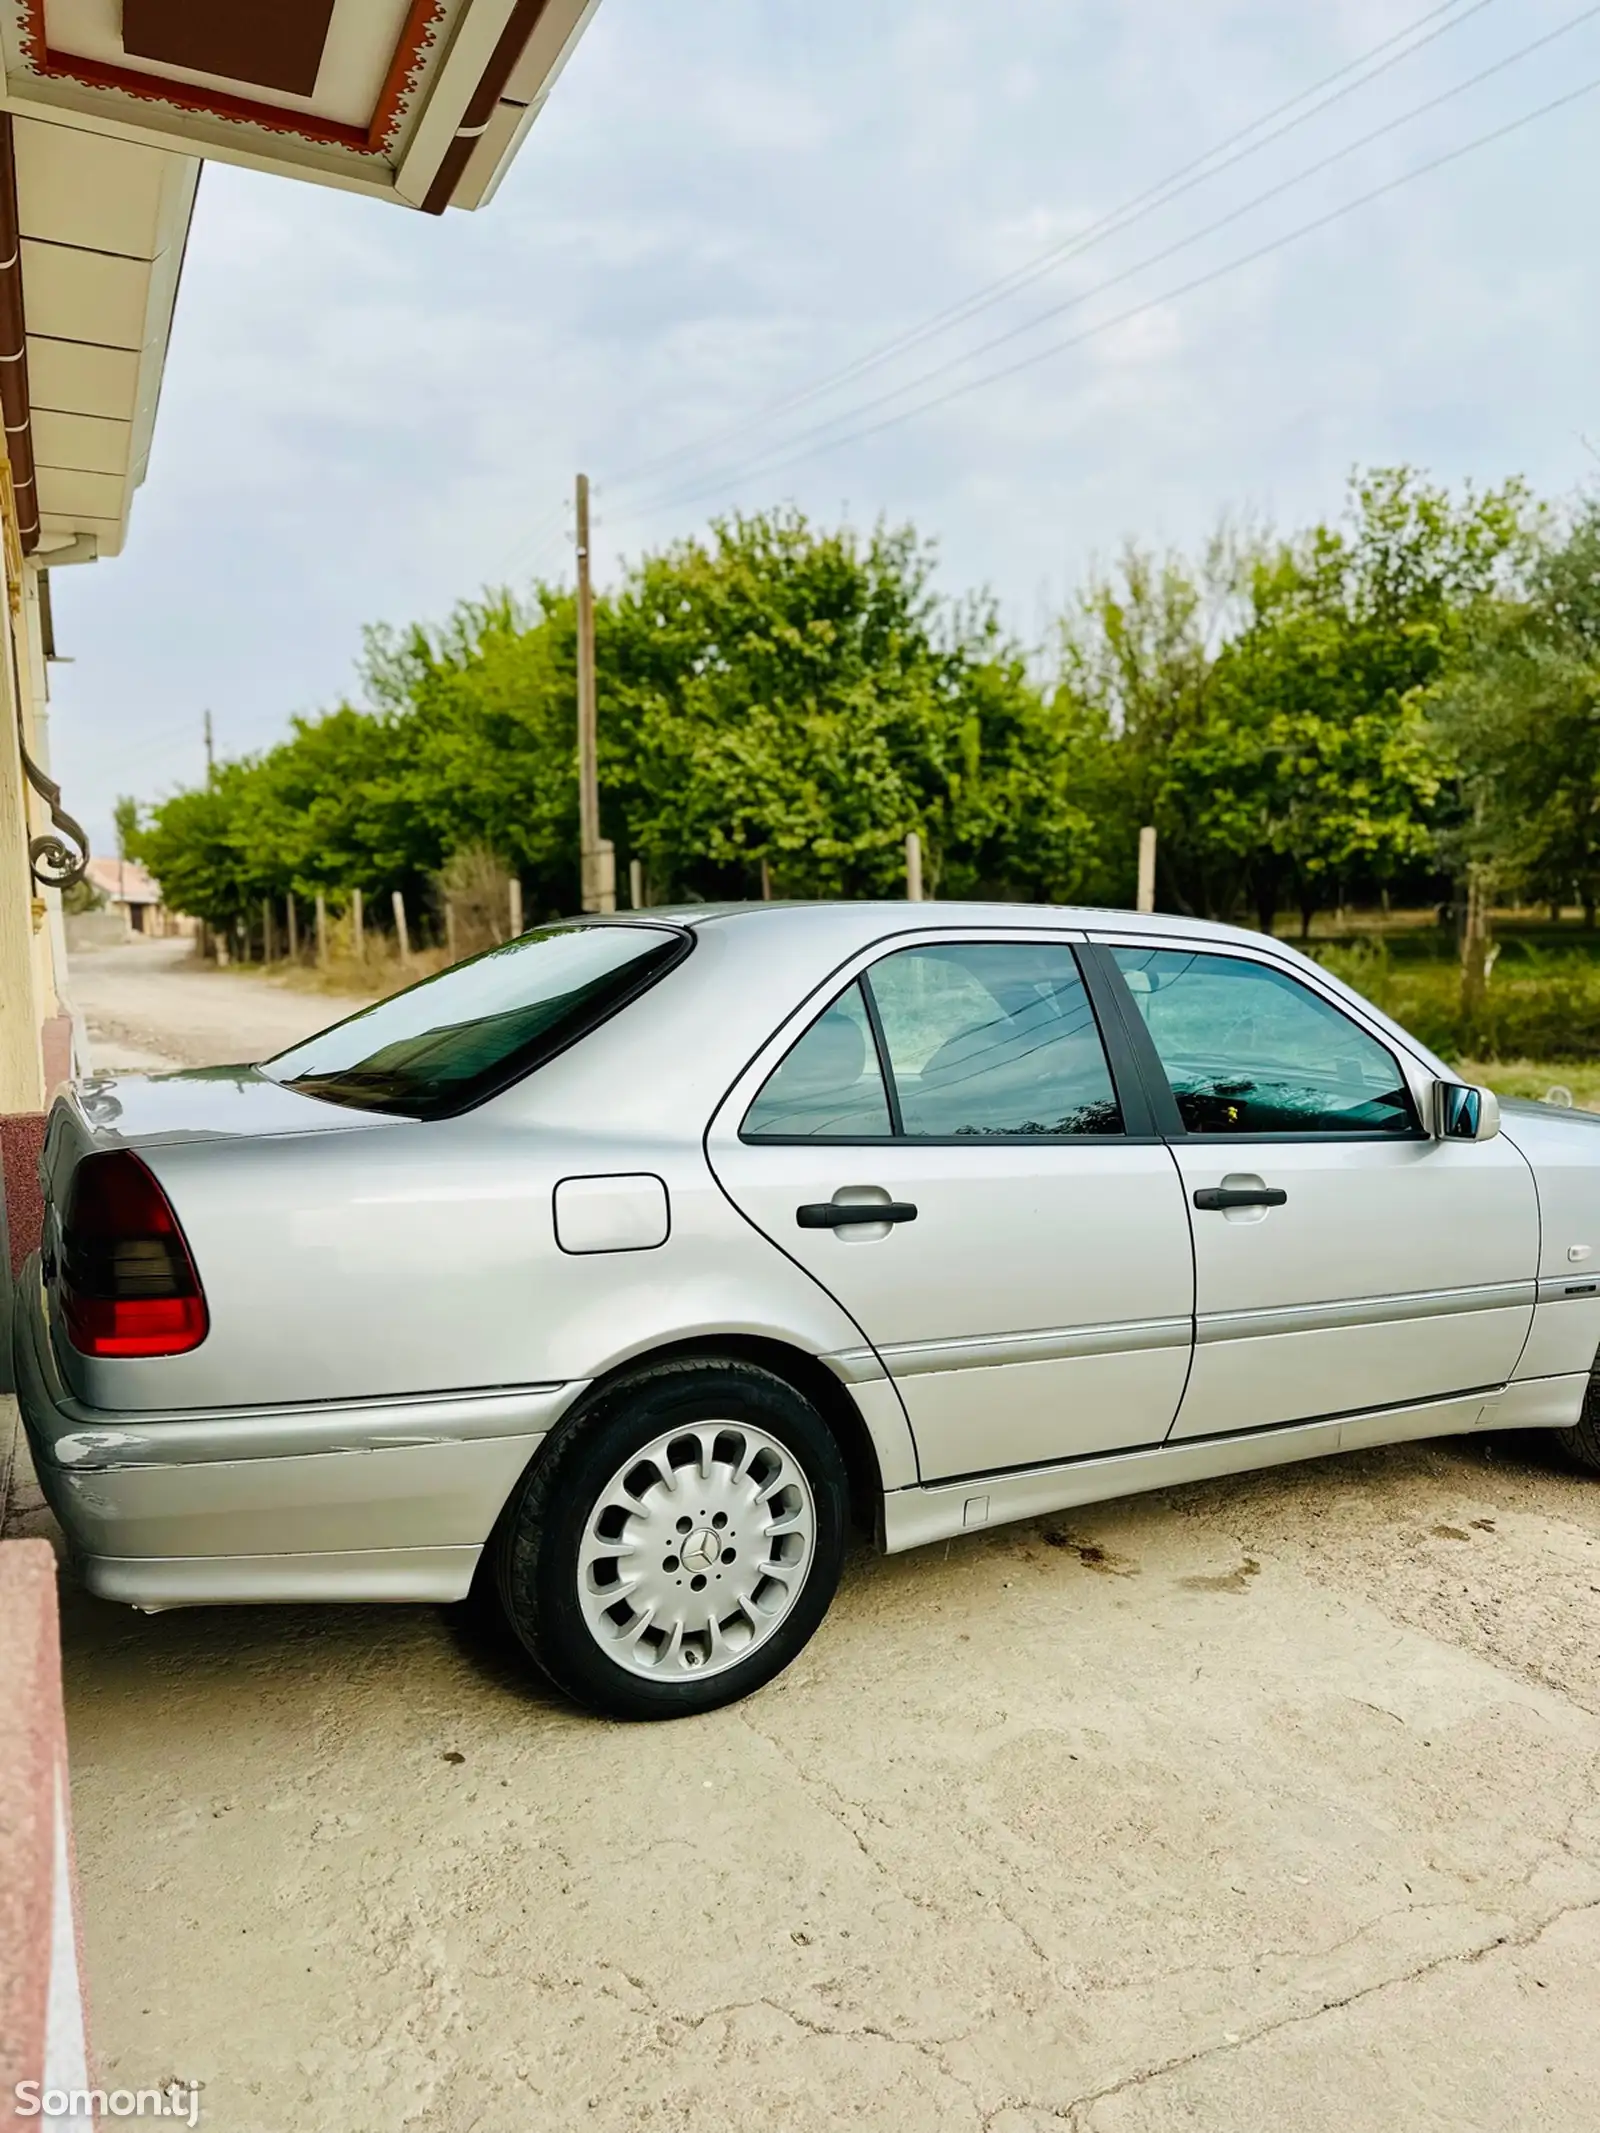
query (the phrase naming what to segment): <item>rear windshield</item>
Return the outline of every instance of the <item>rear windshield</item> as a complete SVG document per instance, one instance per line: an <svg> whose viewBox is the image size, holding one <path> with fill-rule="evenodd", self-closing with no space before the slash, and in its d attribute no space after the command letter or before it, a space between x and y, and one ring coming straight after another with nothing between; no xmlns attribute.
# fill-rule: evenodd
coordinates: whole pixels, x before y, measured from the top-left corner
<svg viewBox="0 0 1600 2133"><path fill-rule="evenodd" d="M260 1070L278 1083L326 1101L421 1119L451 1116L494 1094L582 1036L688 952L692 938L684 931L657 926L602 924L541 929L471 959L373 1006L265 1063Z"/></svg>

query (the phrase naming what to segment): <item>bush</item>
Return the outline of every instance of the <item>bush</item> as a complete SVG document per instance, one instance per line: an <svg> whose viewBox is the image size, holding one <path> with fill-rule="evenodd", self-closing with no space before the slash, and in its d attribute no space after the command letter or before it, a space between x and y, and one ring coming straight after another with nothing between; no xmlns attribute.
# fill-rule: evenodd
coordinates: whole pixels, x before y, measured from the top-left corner
<svg viewBox="0 0 1600 2133"><path fill-rule="evenodd" d="M1581 1062L1600 1059L1600 960L1581 950L1542 948L1513 936L1502 942L1492 970L1481 1024L1469 1042L1460 1016L1460 972L1448 934L1429 953L1396 955L1386 942L1324 946L1317 959L1446 1059L1521 1060Z"/></svg>
<svg viewBox="0 0 1600 2133"><path fill-rule="evenodd" d="M510 876L493 852L481 846L470 846L454 854L435 877L435 891L441 912L441 927L452 941L458 959L504 943L510 932Z"/></svg>

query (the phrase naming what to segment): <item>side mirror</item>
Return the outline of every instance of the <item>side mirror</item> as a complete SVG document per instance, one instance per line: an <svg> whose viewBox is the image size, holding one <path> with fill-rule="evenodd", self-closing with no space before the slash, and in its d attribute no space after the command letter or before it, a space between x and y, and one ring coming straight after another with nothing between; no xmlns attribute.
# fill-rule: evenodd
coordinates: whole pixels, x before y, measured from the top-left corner
<svg viewBox="0 0 1600 2133"><path fill-rule="evenodd" d="M1486 1088L1436 1080L1434 1084L1434 1138L1481 1141L1495 1138L1500 1132L1500 1108L1495 1094Z"/></svg>

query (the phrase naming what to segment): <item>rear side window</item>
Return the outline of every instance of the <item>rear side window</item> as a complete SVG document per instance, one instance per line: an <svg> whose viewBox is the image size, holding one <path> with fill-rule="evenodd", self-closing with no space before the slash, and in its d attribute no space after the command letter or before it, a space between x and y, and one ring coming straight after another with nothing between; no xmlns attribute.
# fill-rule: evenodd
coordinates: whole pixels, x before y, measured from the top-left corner
<svg viewBox="0 0 1600 2133"><path fill-rule="evenodd" d="M272 1080L313 1097L363 1110L427 1119L452 1116L502 1089L594 1028L689 952L693 937L678 928L621 924L539 929L411 987L270 1060L260 1070Z"/></svg>
<svg viewBox="0 0 1600 2133"><path fill-rule="evenodd" d="M1187 951L1116 947L1112 952L1174 1092L1182 1122L1190 1134L1410 1134L1418 1131L1405 1079L1390 1051L1321 997L1289 975L1246 958Z"/></svg>
<svg viewBox="0 0 1600 2133"><path fill-rule="evenodd" d="M1065 943L965 942L903 950L882 959L812 1023L759 1091L740 1129L745 1138L867 1140L889 1137L948 1140L1116 1135L1123 1130L1120 1109L1097 1026L1075 956Z"/></svg>
<svg viewBox="0 0 1600 2133"><path fill-rule="evenodd" d="M859 984L854 984L811 1025L764 1084L747 1113L742 1130L746 1137L758 1139L859 1139L888 1137L891 1119L877 1051Z"/></svg>

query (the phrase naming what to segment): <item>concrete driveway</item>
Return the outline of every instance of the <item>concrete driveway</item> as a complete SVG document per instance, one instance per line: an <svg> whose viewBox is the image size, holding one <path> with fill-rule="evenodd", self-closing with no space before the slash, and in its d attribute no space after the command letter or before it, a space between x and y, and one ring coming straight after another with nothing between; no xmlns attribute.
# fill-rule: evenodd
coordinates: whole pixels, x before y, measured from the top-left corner
<svg viewBox="0 0 1600 2133"><path fill-rule="evenodd" d="M1097 2133L1469 2133L1594 2127L1600 2093L1600 1489L1524 1439L1358 1454L996 1532L886 1562L861 1552L815 1645L767 1692L711 1719L630 1729L579 1716L527 1681L464 1609L209 1611L142 1618L69 1592L64 1625L76 1819L95 2038L107 2079L134 2087L198 2076L208 2125L231 2132L622 2133L805 2133L824 2128Z"/></svg>

